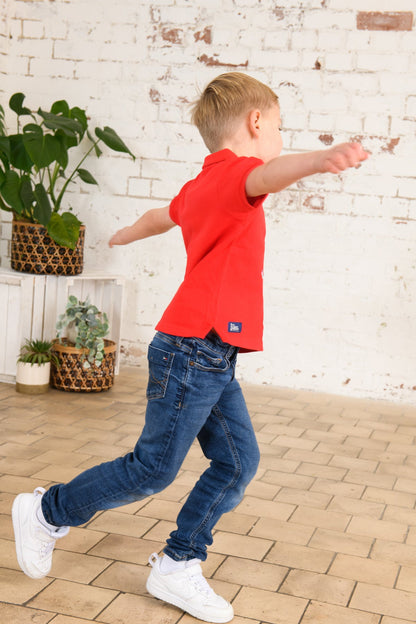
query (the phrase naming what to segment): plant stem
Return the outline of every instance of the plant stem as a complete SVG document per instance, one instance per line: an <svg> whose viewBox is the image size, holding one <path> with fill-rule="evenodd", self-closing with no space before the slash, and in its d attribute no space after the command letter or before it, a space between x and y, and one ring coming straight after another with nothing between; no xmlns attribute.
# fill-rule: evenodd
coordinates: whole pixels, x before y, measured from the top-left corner
<svg viewBox="0 0 416 624"><path fill-rule="evenodd" d="M53 210L54 212L58 212L62 198L69 184L78 172L79 168L89 155L95 147L100 141L98 138L92 145L91 147L80 161L76 167L63 186L59 194Z"/></svg>
<svg viewBox="0 0 416 624"><path fill-rule="evenodd" d="M54 169L52 176L50 170L48 167L49 183L49 193L52 200L52 203L54 207L56 205L56 201L54 191L56 181L59 173L60 167L59 163L56 163Z"/></svg>

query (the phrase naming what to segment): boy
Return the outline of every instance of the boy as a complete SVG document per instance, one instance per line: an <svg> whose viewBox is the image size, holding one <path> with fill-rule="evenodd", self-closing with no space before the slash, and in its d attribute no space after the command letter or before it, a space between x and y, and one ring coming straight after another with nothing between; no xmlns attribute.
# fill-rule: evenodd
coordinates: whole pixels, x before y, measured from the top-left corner
<svg viewBox="0 0 416 624"><path fill-rule="evenodd" d="M38 579L49 573L55 540L67 534L69 527L85 523L98 511L140 500L166 488L173 480L196 436L211 465L200 477L179 514L176 529L169 537L162 558L155 553L149 559L152 569L147 584L148 591L156 597L179 607L197 618L211 622L229 622L233 617L232 606L212 590L202 574L199 563L207 558L207 546L212 543L212 530L221 515L237 506L258 467L259 451L241 390L234 376L237 352L262 350L262 280L265 228L263 201L268 193L277 192L305 176L323 172L339 173L349 167L355 167L369 156L358 143L345 143L325 150L281 157L280 114L277 96L266 86L245 74L234 72L219 76L208 85L194 107L193 118L210 152L199 175L185 185L169 206L148 211L131 226L121 229L110 239L109 246L125 244L168 231L177 224L181 227L187 253L185 278L156 328L157 332L148 350L149 375L145 426L133 452L85 471L69 483L52 486L47 492L41 487L32 494L20 494L12 505L18 562L26 574Z"/></svg>

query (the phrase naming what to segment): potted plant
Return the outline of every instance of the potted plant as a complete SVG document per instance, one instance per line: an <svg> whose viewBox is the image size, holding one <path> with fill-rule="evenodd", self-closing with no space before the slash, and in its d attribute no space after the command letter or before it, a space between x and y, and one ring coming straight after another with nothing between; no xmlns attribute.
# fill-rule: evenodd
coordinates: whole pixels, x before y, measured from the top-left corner
<svg viewBox="0 0 416 624"><path fill-rule="evenodd" d="M22 347L17 361L16 378L16 391L27 394L40 394L48 391L49 389L51 362L59 368L59 361L55 353L52 349L53 345L52 342L34 339L31 340L27 339Z"/></svg>
<svg viewBox="0 0 416 624"><path fill-rule="evenodd" d="M114 378L116 343L104 337L108 335L109 329L107 315L87 300L81 302L74 295L70 295L64 313L59 316L57 323L57 338L53 343L53 350L57 356L60 366L52 365L51 380L52 385L56 388L69 391L78 391L95 392L109 389L113 384ZM62 337L65 329L66 336Z"/></svg>
<svg viewBox="0 0 416 624"><path fill-rule="evenodd" d="M17 128L14 134L7 134L4 117L4 110L0 105L0 208L13 213L12 254L12 268L29 273L73 275L80 273L83 267L83 253L84 227L72 211L72 207L65 207L64 199L66 192L76 180L89 184L98 184L91 173L82 166L91 154L101 155L101 143L115 151L126 153L135 158L133 154L111 127L95 128L95 139L89 132L86 111L78 107L70 107L65 100L55 101L48 113L40 108L35 112L24 106L25 94L16 92L9 100L9 107L17 115ZM79 148L77 164L73 165L74 159L70 158L73 148Z"/></svg>

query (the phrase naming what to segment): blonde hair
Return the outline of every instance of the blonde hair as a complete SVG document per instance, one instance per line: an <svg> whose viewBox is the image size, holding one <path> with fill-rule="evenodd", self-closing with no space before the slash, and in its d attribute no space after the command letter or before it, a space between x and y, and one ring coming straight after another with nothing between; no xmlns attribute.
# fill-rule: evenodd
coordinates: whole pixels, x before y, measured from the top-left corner
<svg viewBox="0 0 416 624"><path fill-rule="evenodd" d="M277 95L267 86L259 81L245 74L238 72L231 72L220 75L208 84L194 105L192 111L192 121L197 127L208 149L213 152L218 150L224 138L231 133L235 122L244 114L255 108L265 110L279 103Z"/></svg>

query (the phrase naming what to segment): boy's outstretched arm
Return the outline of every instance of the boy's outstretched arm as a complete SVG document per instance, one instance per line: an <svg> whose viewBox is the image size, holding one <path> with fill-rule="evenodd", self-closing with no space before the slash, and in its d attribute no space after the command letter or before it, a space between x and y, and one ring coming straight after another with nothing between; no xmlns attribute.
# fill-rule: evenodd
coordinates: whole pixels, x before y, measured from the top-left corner
<svg viewBox="0 0 416 624"><path fill-rule="evenodd" d="M123 245L152 236L166 232L176 225L169 215L169 206L161 208L149 210L143 215L132 225L122 228L113 235L109 241L109 246L112 247L115 245Z"/></svg>
<svg viewBox="0 0 416 624"><path fill-rule="evenodd" d="M246 193L248 197L255 197L269 193L278 192L304 177L319 173L324 173L328 172L337 174L348 168L357 166L369 156L359 143L342 143L325 150L280 156L275 158L251 171L246 180Z"/></svg>

